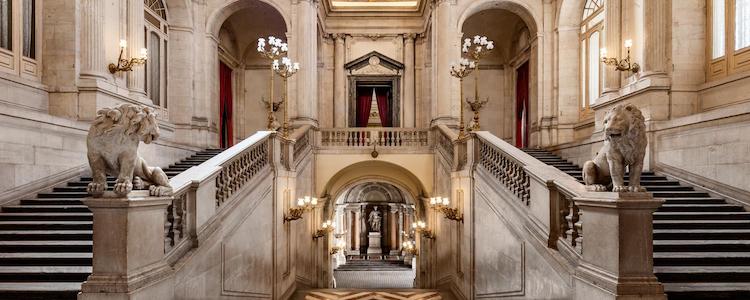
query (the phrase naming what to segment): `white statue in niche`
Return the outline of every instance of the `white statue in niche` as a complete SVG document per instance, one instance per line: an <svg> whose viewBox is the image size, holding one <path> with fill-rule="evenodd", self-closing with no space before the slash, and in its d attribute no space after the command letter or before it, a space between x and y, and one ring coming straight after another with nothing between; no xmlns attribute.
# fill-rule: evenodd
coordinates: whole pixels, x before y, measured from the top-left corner
<svg viewBox="0 0 750 300"><path fill-rule="evenodd" d="M373 211L371 211L368 217L368 223L370 224L371 228L371 232L380 232L381 230L381 218L379 210L378 212L378 207L376 206Z"/></svg>

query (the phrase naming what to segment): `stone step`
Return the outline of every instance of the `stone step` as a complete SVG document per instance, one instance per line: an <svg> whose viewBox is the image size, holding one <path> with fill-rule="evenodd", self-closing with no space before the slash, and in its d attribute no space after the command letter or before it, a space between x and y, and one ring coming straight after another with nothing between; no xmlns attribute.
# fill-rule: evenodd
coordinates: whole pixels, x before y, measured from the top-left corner
<svg viewBox="0 0 750 300"><path fill-rule="evenodd" d="M65 266L91 266L93 253L88 252L63 252L57 253L53 252L29 253L19 252L21 253L0 253L0 266Z"/></svg>
<svg viewBox="0 0 750 300"><path fill-rule="evenodd" d="M80 212L81 213L0 213L0 221L17 220L26 220L30 221L35 220L67 220L88 221L92 220L92 214Z"/></svg>
<svg viewBox="0 0 750 300"><path fill-rule="evenodd" d="M35 281L63 282L78 281L84 281L91 273L93 267L87 266L4 266L0 268L0 281L28 282Z"/></svg>
<svg viewBox="0 0 750 300"><path fill-rule="evenodd" d="M84 181L88 182L92 181L92 177L90 176L82 176L84 177L80 177L79 181ZM116 177L114 176L107 176L107 181L115 181L116 179Z"/></svg>
<svg viewBox="0 0 750 300"><path fill-rule="evenodd" d="M26 199L20 200L20 205L79 205L83 205L82 198L37 198L35 199Z"/></svg>
<svg viewBox="0 0 750 300"><path fill-rule="evenodd" d="M711 197L707 192L693 191L656 191L652 193L654 198L674 198L695 197Z"/></svg>
<svg viewBox="0 0 750 300"><path fill-rule="evenodd" d="M5 241L11 241L30 240L34 241L41 240L63 240L67 241L78 240L92 240L93 230L0 230L0 240Z"/></svg>
<svg viewBox="0 0 750 300"><path fill-rule="evenodd" d="M700 299L723 300L750 299L750 284L747 282L722 282L718 283L712 282L671 282L669 283L663 283L665 290L669 295L669 299Z"/></svg>
<svg viewBox="0 0 750 300"><path fill-rule="evenodd" d="M85 192L62 192L42 193L38 193L37 197L40 198L84 198L89 196L87 192L83 191Z"/></svg>
<svg viewBox="0 0 750 300"><path fill-rule="evenodd" d="M77 295L81 287L81 282L0 282L0 299L12 299L35 300L73 300L77 299Z"/></svg>
<svg viewBox="0 0 750 300"><path fill-rule="evenodd" d="M18 206L6 206L2 207L2 212L23 213L46 212L57 212L61 213L68 212L90 212L87 206L83 205L22 205Z"/></svg>
<svg viewBox="0 0 750 300"><path fill-rule="evenodd" d="M728 204L690 204L682 203L676 204L673 202L668 203L664 203L657 211L664 212L737 212L744 211L744 208L740 206Z"/></svg>
<svg viewBox="0 0 750 300"><path fill-rule="evenodd" d="M693 187L689 186L680 186L682 185L674 186L655 186L651 185L651 186L641 183L642 186L646 187L646 189L650 192L667 192L688 191L695 191Z"/></svg>
<svg viewBox="0 0 750 300"><path fill-rule="evenodd" d="M653 235L654 240L705 240L703 239L712 240L741 240L750 239L750 229L655 229Z"/></svg>
<svg viewBox="0 0 750 300"><path fill-rule="evenodd" d="M93 227L93 221L68 221L52 220L50 221L0 221L0 230L91 230Z"/></svg>
<svg viewBox="0 0 750 300"><path fill-rule="evenodd" d="M741 266L750 266L750 252L655 252L653 255L655 266Z"/></svg>
<svg viewBox="0 0 750 300"><path fill-rule="evenodd" d="M746 220L750 219L750 213L746 212L664 212L658 211L653 214L653 218L656 220Z"/></svg>
<svg viewBox="0 0 750 300"><path fill-rule="evenodd" d="M671 198L665 199L665 204L724 204L728 203L723 199L721 198L717 198L709 197L710 198L703 197L688 197L684 198Z"/></svg>
<svg viewBox="0 0 750 300"><path fill-rule="evenodd" d="M750 241L746 240L653 240L654 252L715 252L719 251L742 252L746 252L750 251Z"/></svg>
<svg viewBox="0 0 750 300"><path fill-rule="evenodd" d="M69 182L68 181L67 186L74 187L87 187L91 180L87 180L89 181L75 181ZM113 180L110 180L112 181L107 181L107 185L111 188L115 183L117 181Z"/></svg>
<svg viewBox="0 0 750 300"><path fill-rule="evenodd" d="M92 247L93 243L91 240L85 241L53 241L43 240L41 241L0 241L0 252L92 252Z"/></svg>
<svg viewBox="0 0 750 300"><path fill-rule="evenodd" d="M654 268L655 273L661 282L748 282L750 285L750 266L660 266Z"/></svg>
<svg viewBox="0 0 750 300"><path fill-rule="evenodd" d="M697 220L689 219L687 220L655 220L653 225L655 229L750 229L750 220Z"/></svg>
<svg viewBox="0 0 750 300"><path fill-rule="evenodd" d="M52 192L86 192L86 186L65 186L63 187L55 187ZM113 186L107 186L110 188Z"/></svg>

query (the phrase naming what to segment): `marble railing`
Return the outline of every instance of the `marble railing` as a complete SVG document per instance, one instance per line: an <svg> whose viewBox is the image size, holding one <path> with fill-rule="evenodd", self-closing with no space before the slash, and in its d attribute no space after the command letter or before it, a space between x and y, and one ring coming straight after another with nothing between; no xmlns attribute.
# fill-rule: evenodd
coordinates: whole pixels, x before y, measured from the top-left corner
<svg viewBox="0 0 750 300"><path fill-rule="evenodd" d="M429 147L431 144L431 132L429 129L409 128L393 128L369 127L367 128L326 128L317 130L317 146L323 148L336 148L363 149L372 148L373 146L387 148L416 148Z"/></svg>
<svg viewBox="0 0 750 300"><path fill-rule="evenodd" d="M243 188L259 174L267 172L271 166L271 157L273 142L271 132L259 132L197 166L192 167L172 178L170 182L174 190L174 196L171 203L166 208L166 216L164 228L164 253L176 252L183 253L190 249L188 243L181 243L189 236L195 236L199 221L204 224L214 216L226 202L230 201L235 192ZM210 199L202 199L209 195Z"/></svg>

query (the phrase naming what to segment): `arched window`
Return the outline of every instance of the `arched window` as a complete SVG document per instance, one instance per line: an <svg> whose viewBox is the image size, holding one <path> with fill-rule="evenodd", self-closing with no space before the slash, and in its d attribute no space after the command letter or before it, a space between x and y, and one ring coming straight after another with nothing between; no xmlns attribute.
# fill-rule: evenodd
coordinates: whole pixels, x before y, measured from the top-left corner
<svg viewBox="0 0 750 300"><path fill-rule="evenodd" d="M13 74L29 78L39 78L41 66L39 65L40 51L40 36L41 20L40 15L42 1L32 0L0 0L0 70Z"/></svg>
<svg viewBox="0 0 750 300"><path fill-rule="evenodd" d="M721 78L731 74L750 70L750 0L707 0L708 11L707 15L708 19L707 24L709 34L707 52L708 65L707 70L709 80Z"/></svg>
<svg viewBox="0 0 750 300"><path fill-rule="evenodd" d="M148 96L154 104L167 108L167 57L168 35L167 14L165 6L162 0L144 0L144 5L145 9L144 13L145 23L145 44L148 51L148 60L146 64L146 91Z"/></svg>
<svg viewBox="0 0 750 300"><path fill-rule="evenodd" d="M586 117L591 111L590 106L594 104L601 94L602 90L602 76L600 58L600 49L602 48L604 29L603 25L604 17L604 0L587 0L584 6L582 17L580 36L580 70L581 82L580 91L581 115Z"/></svg>

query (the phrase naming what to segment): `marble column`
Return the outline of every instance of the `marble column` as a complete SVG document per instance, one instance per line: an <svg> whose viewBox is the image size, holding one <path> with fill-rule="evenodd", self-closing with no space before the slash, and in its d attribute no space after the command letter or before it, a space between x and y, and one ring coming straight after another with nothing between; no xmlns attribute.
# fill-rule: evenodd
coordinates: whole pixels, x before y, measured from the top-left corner
<svg viewBox="0 0 750 300"><path fill-rule="evenodd" d="M127 0L127 26L128 40L127 38L128 47L126 50L128 57L139 57L141 48L145 48L145 35L144 31L145 25L144 14L144 2L140 0ZM128 87L131 93L137 96L145 97L146 93L145 88L145 65L134 67L132 71L128 72Z"/></svg>
<svg viewBox="0 0 750 300"><path fill-rule="evenodd" d="M413 33L403 34L404 38L404 74L403 78L404 82L404 111L403 126L407 128L411 128L415 127L415 108L416 104L415 93L415 42L416 34Z"/></svg>
<svg viewBox="0 0 750 300"><path fill-rule="evenodd" d="M105 58L105 53L104 28L100 25L104 23L104 1L98 0L82 0L80 4L81 8L80 49L80 73L81 77L107 78L106 67L108 63Z"/></svg>
<svg viewBox="0 0 750 300"><path fill-rule="evenodd" d="M404 221L404 216L403 212L404 208L403 207L399 207L397 215L398 228L397 229L397 243L396 248L400 253L402 246L403 241Z"/></svg>
<svg viewBox="0 0 750 300"><path fill-rule="evenodd" d="M362 209L360 206L355 212L355 228L354 243L355 247L354 250L357 254L361 254L360 251L360 246L362 227Z"/></svg>
<svg viewBox="0 0 750 300"><path fill-rule="evenodd" d="M432 92L433 110L433 124L457 124L459 111L458 96L458 85L459 81L450 75L450 64L460 58L460 47L458 44L460 40L457 35L455 25L453 21L453 6L449 0L437 0L434 5L432 17L434 40L434 44L440 47L433 47L434 71L434 79Z"/></svg>
<svg viewBox="0 0 750 300"><path fill-rule="evenodd" d="M623 46L621 35L622 0L609 0L605 2L605 14L604 27L606 28L605 41L605 45L608 57L621 57L621 50ZM603 93L616 92L620 89L621 72L609 66L601 65L604 72L604 80ZM582 68L581 72L586 72Z"/></svg>
<svg viewBox="0 0 750 300"><path fill-rule="evenodd" d="M334 127L339 128L347 127L346 120L346 104L347 100L346 95L346 76L344 67L345 61L345 34L334 34L334 74L334 97L333 101L334 117Z"/></svg>
<svg viewBox="0 0 750 300"><path fill-rule="evenodd" d="M644 34L643 56L642 71L644 76L657 75L666 75L668 58L667 52L667 47L670 42L668 31L668 27L670 20L670 15L669 10L670 6L669 1L657 0L645 0L643 10L644 14L643 19L645 23Z"/></svg>
<svg viewBox="0 0 750 300"><path fill-rule="evenodd" d="M317 76L318 62L317 57L318 53L317 48L318 44L317 5L317 0L300 0L297 5L297 14L296 31L293 45L289 44L295 49L297 56L296 60L300 63L301 67L297 74L292 78L296 83L296 109L290 110L290 116L294 116L295 123L299 123L317 125L317 102L318 92Z"/></svg>

